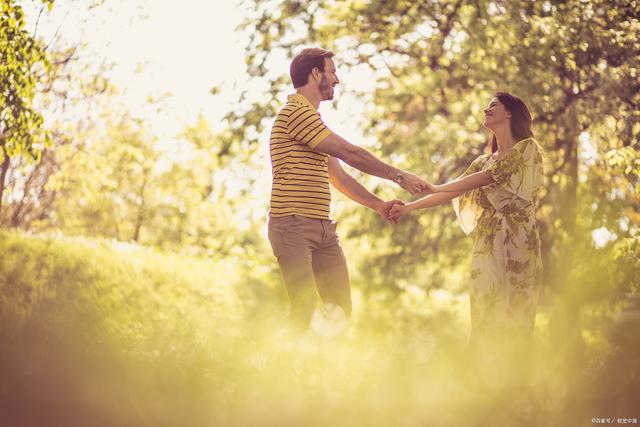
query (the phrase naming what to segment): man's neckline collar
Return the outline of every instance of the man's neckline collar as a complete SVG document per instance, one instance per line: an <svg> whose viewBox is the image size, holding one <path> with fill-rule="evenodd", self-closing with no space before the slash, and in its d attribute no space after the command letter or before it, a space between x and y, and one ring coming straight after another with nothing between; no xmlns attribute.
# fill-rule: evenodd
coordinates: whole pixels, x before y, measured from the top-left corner
<svg viewBox="0 0 640 427"><path fill-rule="evenodd" d="M289 100L293 99L297 100L303 104L308 106L313 109L317 111L317 109L305 96L300 93L296 93L289 95L288 98Z"/></svg>

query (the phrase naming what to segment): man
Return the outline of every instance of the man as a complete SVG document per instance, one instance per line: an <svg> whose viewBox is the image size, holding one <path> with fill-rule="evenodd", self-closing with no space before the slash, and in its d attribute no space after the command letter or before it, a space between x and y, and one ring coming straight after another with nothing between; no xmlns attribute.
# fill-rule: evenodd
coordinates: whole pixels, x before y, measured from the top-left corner
<svg viewBox="0 0 640 427"><path fill-rule="evenodd" d="M348 315L351 311L351 297L347 264L336 233L336 222L330 219L330 183L349 198L376 211L386 220L392 206L400 201L384 201L367 190L343 169L338 159L365 173L391 180L414 195L427 190L427 183L417 176L384 163L363 148L353 145L330 130L323 122L317 110L320 102L333 99L335 85L339 84L332 52L317 48L305 49L293 58L290 67L290 74L296 93L289 96L286 104L277 115L270 137L270 151L273 178L268 229L269 239L283 275L290 301L290 320L294 325L305 328L309 323L316 305L316 289L325 304L336 304Z"/></svg>

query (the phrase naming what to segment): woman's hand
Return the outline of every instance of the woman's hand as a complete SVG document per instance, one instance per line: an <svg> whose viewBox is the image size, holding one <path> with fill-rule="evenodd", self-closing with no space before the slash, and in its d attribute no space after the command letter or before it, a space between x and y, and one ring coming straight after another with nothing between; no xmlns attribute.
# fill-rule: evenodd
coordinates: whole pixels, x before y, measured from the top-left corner
<svg viewBox="0 0 640 427"><path fill-rule="evenodd" d="M436 185L435 185L429 182L425 182L425 183L423 187L423 194L427 194L425 195L436 193L440 191L438 187L440 186Z"/></svg>
<svg viewBox="0 0 640 427"><path fill-rule="evenodd" d="M397 224L397 221L392 220L389 215L391 209L396 206L400 206L405 205L403 201L398 199L394 199L386 202L379 203L375 209L379 214L382 218L394 224Z"/></svg>
<svg viewBox="0 0 640 427"><path fill-rule="evenodd" d="M389 212L389 214L388 218L391 222L396 223L398 223L401 216L411 211L411 208L407 205L406 205L397 204L393 205Z"/></svg>

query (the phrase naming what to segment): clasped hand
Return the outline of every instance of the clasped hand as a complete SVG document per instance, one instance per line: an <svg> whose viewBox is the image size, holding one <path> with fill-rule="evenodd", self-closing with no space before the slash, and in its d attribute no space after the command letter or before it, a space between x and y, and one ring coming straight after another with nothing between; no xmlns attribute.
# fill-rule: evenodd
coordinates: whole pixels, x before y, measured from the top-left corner
<svg viewBox="0 0 640 427"><path fill-rule="evenodd" d="M428 182L416 175L408 172L402 172L402 179L399 184L402 188L414 195L417 194L430 194L434 192L435 188L432 184Z"/></svg>
<svg viewBox="0 0 640 427"><path fill-rule="evenodd" d="M380 212L381 217L382 216L391 223L397 224L402 216L409 212L413 209L411 205L407 205L400 200L395 199L387 203L384 213ZM413 174L405 174L410 177L400 185L414 194L421 193L419 194L428 195L437 192L437 187Z"/></svg>
<svg viewBox="0 0 640 427"><path fill-rule="evenodd" d="M401 216L411 211L411 207L403 203L401 204L394 204L389 211L388 216L388 221L396 225L399 221Z"/></svg>
<svg viewBox="0 0 640 427"><path fill-rule="evenodd" d="M391 219L390 213L393 208L397 206L403 206L404 202L398 199L394 199L389 201L383 202L376 208L376 210L382 218L388 221L393 224L397 224L398 220Z"/></svg>

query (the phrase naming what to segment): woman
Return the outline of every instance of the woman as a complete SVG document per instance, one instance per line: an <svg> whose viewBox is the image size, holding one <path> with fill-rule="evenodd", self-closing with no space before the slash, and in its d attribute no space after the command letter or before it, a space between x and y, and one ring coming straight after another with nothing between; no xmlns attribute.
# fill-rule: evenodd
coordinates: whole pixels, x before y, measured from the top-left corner
<svg viewBox="0 0 640 427"><path fill-rule="evenodd" d="M537 302L540 289L542 268L539 237L536 222L536 193L543 181L542 152L531 131L532 119L527 107L521 99L505 92L497 92L484 112L483 126L492 132L492 153L479 156L459 178L446 184L431 186L432 194L406 205L394 205L389 218L396 221L403 215L415 209L430 208L451 201L463 231L468 234L475 230L472 257L470 294L471 310L471 343L475 345L486 344L495 349L495 345L502 344L514 347L513 338L532 337Z"/></svg>

